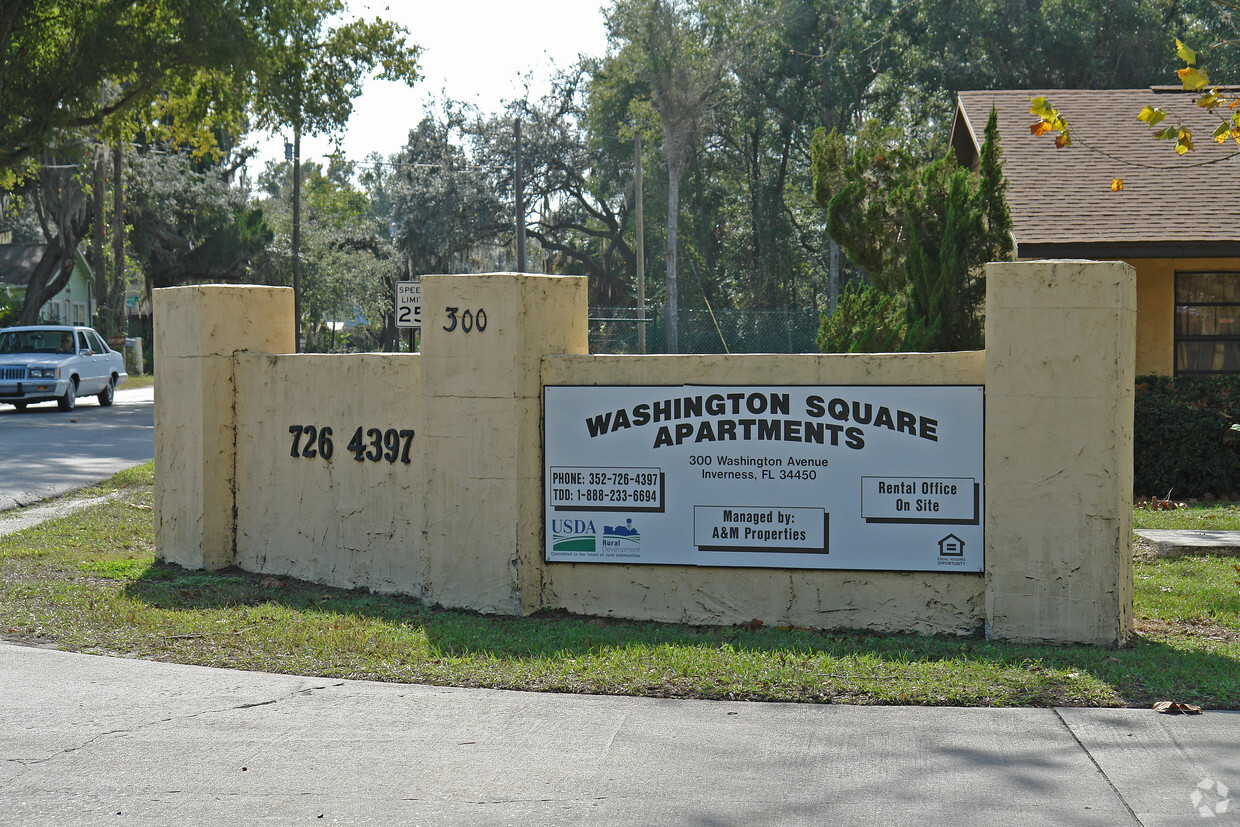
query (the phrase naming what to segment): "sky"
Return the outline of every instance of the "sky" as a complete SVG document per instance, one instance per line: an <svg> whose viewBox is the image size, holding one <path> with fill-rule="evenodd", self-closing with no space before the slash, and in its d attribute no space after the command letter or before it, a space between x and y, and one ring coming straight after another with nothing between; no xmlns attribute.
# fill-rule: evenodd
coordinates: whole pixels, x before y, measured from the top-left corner
<svg viewBox="0 0 1240 827"><path fill-rule="evenodd" d="M387 158L403 145L409 129L419 120L427 103L444 97L474 103L485 113L500 111L503 100L516 97L523 89L522 75L530 72L535 94L547 91L553 67L568 68L580 54L603 55L607 47L601 0L396 0L348 0L350 15L370 19L379 16L407 27L409 40L423 47L419 61L422 78L413 86L370 79L354 103L354 112L343 135L342 149L349 160L362 161L372 150ZM250 170L255 178L269 160L282 158L284 137L292 141L291 130L287 136L252 137L259 145L258 164ZM303 138L302 159L320 161L333 149L330 138Z"/></svg>

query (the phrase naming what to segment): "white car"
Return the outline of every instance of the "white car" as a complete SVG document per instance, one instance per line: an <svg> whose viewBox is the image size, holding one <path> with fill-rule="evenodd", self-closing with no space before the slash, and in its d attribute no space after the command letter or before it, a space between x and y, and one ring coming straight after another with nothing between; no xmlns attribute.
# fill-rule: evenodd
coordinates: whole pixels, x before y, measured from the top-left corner
<svg viewBox="0 0 1240 827"><path fill-rule="evenodd" d="M122 354L109 348L96 331L89 327L61 325L39 325L0 329L0 401L24 410L28 404L55 400L62 411L73 410L77 397L95 395L102 407L113 403L115 389L127 380Z"/></svg>

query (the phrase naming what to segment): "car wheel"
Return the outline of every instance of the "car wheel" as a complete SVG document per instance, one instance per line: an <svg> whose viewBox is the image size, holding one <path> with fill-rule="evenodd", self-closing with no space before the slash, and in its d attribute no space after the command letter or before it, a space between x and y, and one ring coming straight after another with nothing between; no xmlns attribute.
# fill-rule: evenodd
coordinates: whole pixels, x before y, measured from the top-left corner
<svg viewBox="0 0 1240 827"><path fill-rule="evenodd" d="M106 386L98 395L98 399L99 405L105 407L113 404L115 389L115 377L110 377Z"/></svg>
<svg viewBox="0 0 1240 827"><path fill-rule="evenodd" d="M64 395L57 399L58 407L60 411L70 411L75 408L76 400L77 383L76 380L71 380Z"/></svg>

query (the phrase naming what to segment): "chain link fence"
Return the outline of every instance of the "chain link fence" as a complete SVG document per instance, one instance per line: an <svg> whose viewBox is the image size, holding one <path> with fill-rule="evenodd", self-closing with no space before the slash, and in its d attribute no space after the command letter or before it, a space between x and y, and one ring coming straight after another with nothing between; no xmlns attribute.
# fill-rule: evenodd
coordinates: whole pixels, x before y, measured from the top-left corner
<svg viewBox="0 0 1240 827"><path fill-rule="evenodd" d="M818 311L811 309L763 311L730 309L710 311L703 309L680 309L678 316L679 352L703 354L726 353L797 353L818 352L816 342L819 323ZM641 324L638 308L589 307L589 330L590 352L604 354L635 354L640 352L638 331ZM646 353L666 353L666 317L662 304L646 309Z"/></svg>

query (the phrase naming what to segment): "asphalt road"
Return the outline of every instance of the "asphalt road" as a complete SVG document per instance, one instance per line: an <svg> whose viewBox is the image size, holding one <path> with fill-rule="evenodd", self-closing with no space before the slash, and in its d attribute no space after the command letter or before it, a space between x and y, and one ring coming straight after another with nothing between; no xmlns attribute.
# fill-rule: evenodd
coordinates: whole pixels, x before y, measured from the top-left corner
<svg viewBox="0 0 1240 827"><path fill-rule="evenodd" d="M99 482L119 471L153 458L153 387L134 389L121 388L116 393L114 405L109 408L100 407L93 397L79 399L74 412L61 413L53 403L33 405L23 413L8 405L0 405L0 511L31 504Z"/></svg>

